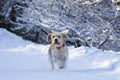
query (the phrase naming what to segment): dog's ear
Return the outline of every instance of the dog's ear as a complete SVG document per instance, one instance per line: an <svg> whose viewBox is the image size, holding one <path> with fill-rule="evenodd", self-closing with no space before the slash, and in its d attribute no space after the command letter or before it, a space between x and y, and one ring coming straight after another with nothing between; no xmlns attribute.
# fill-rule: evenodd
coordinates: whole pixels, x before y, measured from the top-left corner
<svg viewBox="0 0 120 80"><path fill-rule="evenodd" d="M62 36L66 39L67 38L67 34L66 33L62 33Z"/></svg>
<svg viewBox="0 0 120 80"><path fill-rule="evenodd" d="M49 33L47 37L47 42L51 41L51 37L52 33Z"/></svg>

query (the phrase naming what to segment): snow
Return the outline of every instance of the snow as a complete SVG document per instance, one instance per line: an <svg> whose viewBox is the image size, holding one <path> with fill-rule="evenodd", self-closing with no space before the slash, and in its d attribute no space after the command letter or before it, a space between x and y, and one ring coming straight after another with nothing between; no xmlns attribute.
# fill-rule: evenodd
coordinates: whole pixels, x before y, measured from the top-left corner
<svg viewBox="0 0 120 80"><path fill-rule="evenodd" d="M108 51L103 51L99 49L93 48L95 47L90 48L81 46L82 47L76 48L72 47L74 46L69 47L69 59L67 68L63 70L55 69L56 70L51 70L51 66L48 60L48 58L47 51L50 45L42 45L33 43L29 41L26 41L16 35L9 32L4 29L0 29L0 80L74 80L72 79L77 80L120 80L120 52Z"/></svg>

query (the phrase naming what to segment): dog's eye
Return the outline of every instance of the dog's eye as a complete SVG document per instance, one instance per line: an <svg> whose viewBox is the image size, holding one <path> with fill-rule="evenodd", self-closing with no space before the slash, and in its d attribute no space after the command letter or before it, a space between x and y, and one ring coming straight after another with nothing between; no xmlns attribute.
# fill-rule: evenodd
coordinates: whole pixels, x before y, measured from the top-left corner
<svg viewBox="0 0 120 80"><path fill-rule="evenodd" d="M56 36L51 36L54 38Z"/></svg>
<svg viewBox="0 0 120 80"><path fill-rule="evenodd" d="M58 36L58 38L61 38L61 36Z"/></svg>

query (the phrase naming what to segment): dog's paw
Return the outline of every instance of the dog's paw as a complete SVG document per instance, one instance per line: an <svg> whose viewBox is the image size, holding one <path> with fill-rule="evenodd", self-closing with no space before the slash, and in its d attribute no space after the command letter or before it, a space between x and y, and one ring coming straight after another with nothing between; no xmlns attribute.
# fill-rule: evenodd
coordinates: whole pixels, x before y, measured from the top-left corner
<svg viewBox="0 0 120 80"><path fill-rule="evenodd" d="M64 66L60 66L59 69L64 69L66 67Z"/></svg>

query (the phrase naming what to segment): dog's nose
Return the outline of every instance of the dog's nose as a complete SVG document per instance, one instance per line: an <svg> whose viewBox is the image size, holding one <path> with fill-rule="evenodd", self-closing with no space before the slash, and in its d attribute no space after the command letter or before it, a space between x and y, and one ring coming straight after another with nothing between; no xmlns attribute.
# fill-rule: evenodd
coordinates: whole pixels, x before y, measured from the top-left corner
<svg viewBox="0 0 120 80"><path fill-rule="evenodd" d="M56 42L59 40L55 39L55 43Z"/></svg>

